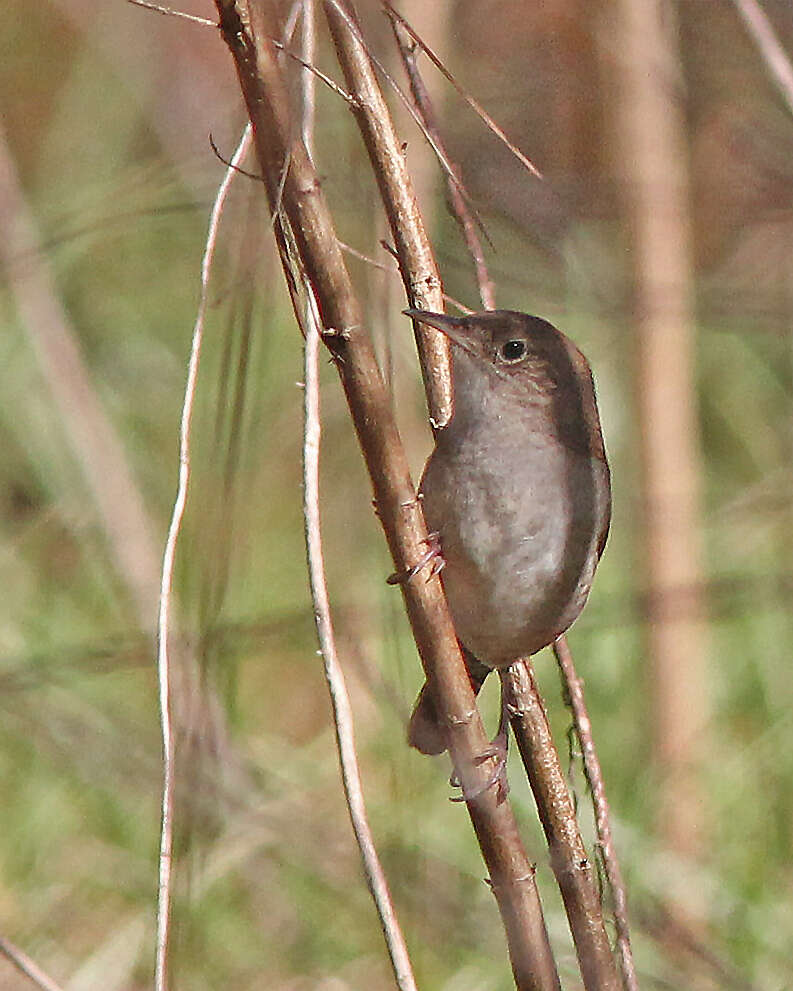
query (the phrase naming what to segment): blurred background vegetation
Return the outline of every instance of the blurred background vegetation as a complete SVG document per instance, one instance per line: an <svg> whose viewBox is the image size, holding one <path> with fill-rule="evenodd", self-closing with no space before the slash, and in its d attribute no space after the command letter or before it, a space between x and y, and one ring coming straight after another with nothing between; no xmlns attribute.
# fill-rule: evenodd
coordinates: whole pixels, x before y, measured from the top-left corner
<svg viewBox="0 0 793 991"><path fill-rule="evenodd" d="M487 225L498 304L544 315L576 339L593 364L614 478L615 510L611 537L588 607L569 636L587 692L630 893L637 959L643 988L793 988L793 749L791 741L793 556L793 121L731 1L684 0L665 9L678 62L669 81L684 133L692 244L698 528L705 561L697 589L671 589L664 616L695 592L706 608L702 698L687 698L686 647L681 640L678 695L704 716L693 775L696 835L677 849L664 829L657 798L665 770L656 753L650 627L661 620L648 597L634 323L635 263L624 205L625 147L615 136L619 7L582 0L443 2L399 7L545 175L533 180L427 66L426 74L451 152ZM64 0L32 5L12 2L2 26L0 196L2 223L0 465L0 764L2 775L0 929L70 991L148 987L152 963L161 770L154 646L158 565L176 484L178 422L209 207L223 170L206 137L229 157L244 120L231 61L216 31L126 5ZM300 506L301 343L272 251L258 183L240 177L222 228L196 425L195 475L177 566L184 690L179 720L179 818L174 988L390 988L382 937L364 884L338 780L334 739L307 591ZM396 592L384 584L390 568L335 372L323 368L323 516L334 618L353 699L369 811L422 987L460 990L511 988L499 922L466 816L446 800L448 765L407 750L403 727L422 675ZM387 266L385 227L358 134L341 100L319 92L316 159L343 240ZM393 385L398 418L417 475L431 444L399 280L354 258L349 261ZM472 272L419 134L402 114L404 133L449 293L476 308ZM566 987L578 987L574 957L527 786L515 769L512 795L545 899L548 922ZM569 722L550 652L535 662L561 748ZM358 5L374 50L398 73L390 28L374 0ZM770 0L765 7L785 48L793 53L793 8ZM0 960L0 988L27 989L29 981ZM591 837L582 773L574 760L570 771ZM322 30L318 62L339 77ZM196 0L187 10L212 18L213 6Z"/></svg>

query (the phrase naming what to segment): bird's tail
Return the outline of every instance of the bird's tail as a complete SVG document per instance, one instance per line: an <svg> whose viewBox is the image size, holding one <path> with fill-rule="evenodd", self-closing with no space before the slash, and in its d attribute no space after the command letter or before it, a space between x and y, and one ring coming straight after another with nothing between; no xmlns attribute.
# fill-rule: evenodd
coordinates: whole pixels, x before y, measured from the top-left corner
<svg viewBox="0 0 793 991"><path fill-rule="evenodd" d="M408 743L420 752L427 755L439 755L447 749L444 730L438 718L435 701L430 685L426 681L417 699L408 727ZM473 654L460 644L461 649L473 691L478 693L491 669L478 660Z"/></svg>

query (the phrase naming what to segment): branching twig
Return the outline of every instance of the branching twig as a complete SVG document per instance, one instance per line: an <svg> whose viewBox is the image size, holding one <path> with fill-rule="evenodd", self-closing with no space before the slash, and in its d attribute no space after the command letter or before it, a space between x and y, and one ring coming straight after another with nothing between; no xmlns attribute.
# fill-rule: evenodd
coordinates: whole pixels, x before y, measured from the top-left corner
<svg viewBox="0 0 793 991"><path fill-rule="evenodd" d="M336 49L349 90L356 100L353 109L364 139L383 200L410 306L422 309L437 310L443 307L440 276L414 193L401 144L392 125L390 114L376 79L372 61L364 43L353 12L338 0L325 0L325 9ZM441 430L451 418L451 383L449 342L444 334L416 322L414 326L432 425Z"/></svg>
<svg viewBox="0 0 793 991"><path fill-rule="evenodd" d="M163 750L163 782L155 971L155 991L166 991L169 938L173 840L174 770L173 734L170 711L171 703L170 688L169 625L173 572L176 548L185 508L190 477L190 434L206 312L209 304L209 282L222 212L236 169L250 146L252 128L248 124L219 189L211 214L201 273L201 293L193 333L180 429L179 470L178 487L163 558L158 629L159 640L158 661L159 695Z"/></svg>
<svg viewBox="0 0 793 991"><path fill-rule="evenodd" d="M462 180L454 164L446 155L457 181L451 181L447 173L447 188L452 214L460 227L464 241L474 264L482 305L487 311L495 308L493 284L489 275L481 242L465 198L461 192ZM416 57L417 43L398 18L393 17L392 25L402 60L409 79L412 95L419 113L427 130L431 134L436 145L446 153L445 146L437 126L430 98L418 68Z"/></svg>
<svg viewBox="0 0 793 991"><path fill-rule="evenodd" d="M446 67L443 62L437 55L420 37L406 20L387 0L383 0L383 5L391 19L399 23L416 43L426 54L447 80L487 126L505 145L527 170L537 177L542 178L540 171L533 164L508 138L504 131L487 113L475 99L468 94Z"/></svg>

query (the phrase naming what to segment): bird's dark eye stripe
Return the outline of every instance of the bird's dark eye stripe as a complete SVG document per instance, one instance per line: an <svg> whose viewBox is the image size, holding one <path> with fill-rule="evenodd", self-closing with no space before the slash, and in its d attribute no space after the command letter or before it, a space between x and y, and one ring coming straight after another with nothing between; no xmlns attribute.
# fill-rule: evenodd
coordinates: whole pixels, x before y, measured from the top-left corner
<svg viewBox="0 0 793 991"><path fill-rule="evenodd" d="M503 344L501 350L501 355L504 360L512 362L518 360L524 356L526 349L526 345L524 341L520 340L510 340Z"/></svg>

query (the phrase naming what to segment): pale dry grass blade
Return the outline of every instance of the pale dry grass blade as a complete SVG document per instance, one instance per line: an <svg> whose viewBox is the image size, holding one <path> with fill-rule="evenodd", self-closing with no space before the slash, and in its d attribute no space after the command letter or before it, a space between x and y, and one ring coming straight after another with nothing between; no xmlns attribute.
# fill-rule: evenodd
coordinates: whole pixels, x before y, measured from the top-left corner
<svg viewBox="0 0 793 991"><path fill-rule="evenodd" d="M209 304L209 284L223 209L237 168L242 161L251 143L252 127L248 123L218 191L211 213L201 272L201 292L193 332L180 428L179 467L178 486L163 557L158 628L159 645L158 654L159 697L163 752L163 780L155 970L155 991L167 991L167 973L170 921L173 839L174 775L174 741L171 720L171 680L169 648L172 585L176 548L186 505L190 477L191 429L206 314Z"/></svg>

